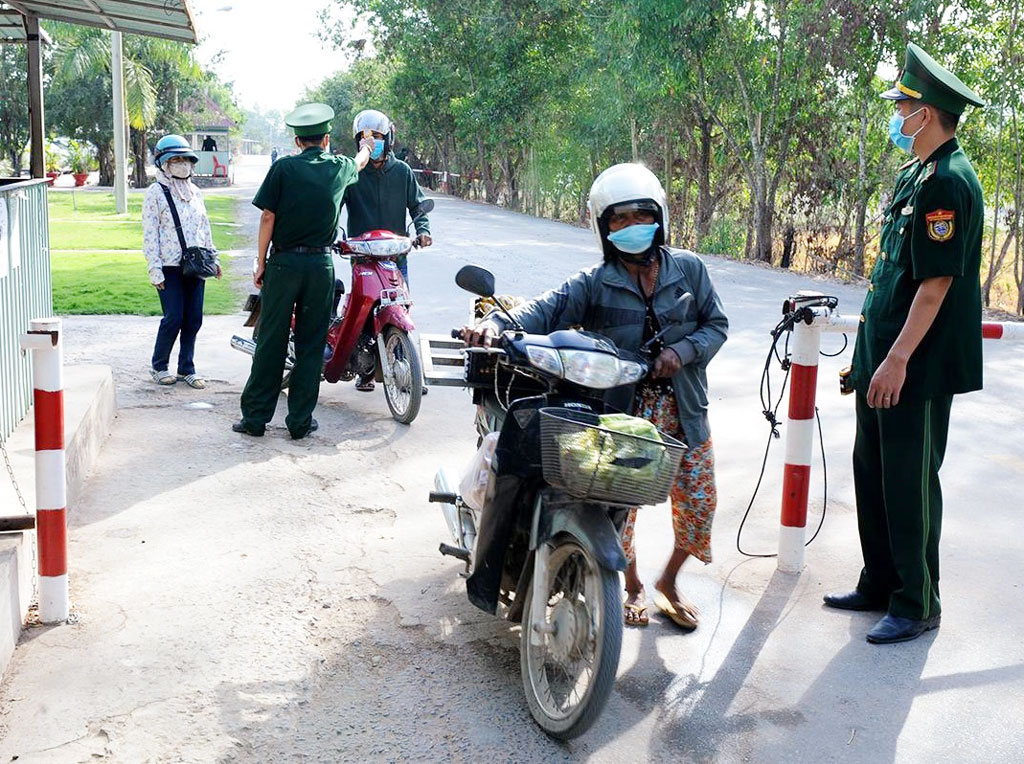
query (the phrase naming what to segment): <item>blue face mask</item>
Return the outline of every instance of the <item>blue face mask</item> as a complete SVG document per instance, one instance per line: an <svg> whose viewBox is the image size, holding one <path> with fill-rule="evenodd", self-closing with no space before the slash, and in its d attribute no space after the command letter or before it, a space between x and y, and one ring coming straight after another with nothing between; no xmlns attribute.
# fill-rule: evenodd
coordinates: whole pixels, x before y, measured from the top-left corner
<svg viewBox="0 0 1024 764"><path fill-rule="evenodd" d="M650 224L635 224L608 234L608 240L619 250L626 253L636 254L643 253L651 247L655 234L659 228L659 224L654 223Z"/></svg>
<svg viewBox="0 0 1024 764"><path fill-rule="evenodd" d="M890 140L899 148L908 153L913 153L912 149L915 137L923 128L923 126L913 134L909 136L903 133L903 127L906 120L914 116L922 111L924 106L906 117L898 112L891 116L888 127Z"/></svg>
<svg viewBox="0 0 1024 764"><path fill-rule="evenodd" d="M385 141L382 139L374 139L374 148L370 155L370 159L377 160L381 158L383 154Z"/></svg>

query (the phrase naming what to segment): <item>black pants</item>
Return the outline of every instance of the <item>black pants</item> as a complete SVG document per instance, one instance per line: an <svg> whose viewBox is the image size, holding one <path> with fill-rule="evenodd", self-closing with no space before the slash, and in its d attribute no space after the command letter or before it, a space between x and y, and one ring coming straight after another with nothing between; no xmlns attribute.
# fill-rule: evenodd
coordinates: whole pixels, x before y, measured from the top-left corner
<svg viewBox="0 0 1024 764"><path fill-rule="evenodd" d="M184 277L179 266L164 266L163 270L164 278L164 288L157 291L164 313L158 331L152 359L152 369L166 372L173 344L180 338L177 373L182 376L195 373L194 358L195 341L203 320L204 280L194 277Z"/></svg>
<svg viewBox="0 0 1024 764"><path fill-rule="evenodd" d="M942 513L942 497L938 474L945 452L952 396L939 396L923 401L902 401L891 409L870 409L864 396L858 393L856 403L857 426L853 463L858 522L864 565L857 589L868 596L888 601L888 611L894 615L914 619L925 619L939 614L941 609L939 593L939 547Z"/></svg>

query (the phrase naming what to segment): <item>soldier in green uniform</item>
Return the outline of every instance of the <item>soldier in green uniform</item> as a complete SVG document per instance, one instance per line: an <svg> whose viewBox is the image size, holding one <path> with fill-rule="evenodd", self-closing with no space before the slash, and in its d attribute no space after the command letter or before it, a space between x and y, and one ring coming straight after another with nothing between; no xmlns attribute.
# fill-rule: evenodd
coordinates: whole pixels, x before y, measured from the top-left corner
<svg viewBox="0 0 1024 764"><path fill-rule="evenodd" d="M855 591L825 596L825 605L848 610L883 611L887 614L866 634L870 643L909 641L940 625L939 552L942 500L938 473L945 451L952 396L982 388L981 305L979 282L984 207L979 180L954 135L959 118L967 105L984 106L982 99L916 45L909 44L901 79L881 97L894 101L897 109L890 122L889 134L895 144L915 157L900 168L892 198L885 211L878 257L871 276L854 353L851 381L856 391L856 436L854 448L854 474L859 532L865 564Z"/></svg>
<svg viewBox="0 0 1024 764"><path fill-rule="evenodd" d="M345 189L357 180L358 172L368 163L373 141L363 141L354 159L329 153L329 137L334 111L325 104L304 104L285 117L286 124L295 130L295 142L301 153L279 159L271 167L252 203L262 210L258 236L258 261L253 283L263 291L260 329L250 375L241 397L241 420L233 425L233 431L262 437L267 422L273 418L281 387L293 312L294 316L295 364L291 375L286 425L292 437L298 440L319 427L312 415L317 400L334 287L334 273L330 248L335 240L338 218Z"/></svg>

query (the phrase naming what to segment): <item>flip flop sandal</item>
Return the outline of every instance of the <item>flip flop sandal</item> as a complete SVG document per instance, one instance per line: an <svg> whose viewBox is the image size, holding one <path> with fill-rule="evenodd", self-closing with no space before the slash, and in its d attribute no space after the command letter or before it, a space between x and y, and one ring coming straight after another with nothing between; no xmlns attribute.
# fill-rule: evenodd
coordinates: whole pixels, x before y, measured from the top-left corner
<svg viewBox="0 0 1024 764"><path fill-rule="evenodd" d="M664 614L678 626L686 632L691 632L697 628L698 624L698 620L681 609L677 609L676 605L681 603L672 603L663 593L657 592L654 598L655 604L659 611Z"/></svg>
<svg viewBox="0 0 1024 764"><path fill-rule="evenodd" d="M186 382L191 387L195 389L205 389L207 385L205 380L193 373L194 374L182 375L177 375L177 380Z"/></svg>
<svg viewBox="0 0 1024 764"><path fill-rule="evenodd" d="M364 381L360 380L355 385L355 389L362 392L372 392L375 388L375 381L372 379Z"/></svg>
<svg viewBox="0 0 1024 764"><path fill-rule="evenodd" d="M647 609L646 605L624 604L624 625L642 627L649 625L649 617L647 613Z"/></svg>
<svg viewBox="0 0 1024 764"><path fill-rule="evenodd" d="M166 386L176 384L177 378L167 370L159 370L151 369L151 378L158 384Z"/></svg>

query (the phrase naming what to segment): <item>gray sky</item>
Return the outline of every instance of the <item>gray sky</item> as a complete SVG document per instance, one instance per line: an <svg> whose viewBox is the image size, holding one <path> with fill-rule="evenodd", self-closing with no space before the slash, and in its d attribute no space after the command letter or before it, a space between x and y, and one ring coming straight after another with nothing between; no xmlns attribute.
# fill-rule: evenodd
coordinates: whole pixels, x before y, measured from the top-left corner
<svg viewBox="0 0 1024 764"><path fill-rule="evenodd" d="M215 67L223 81L234 82L235 92L242 106L289 110L307 85L314 85L328 75L348 66L344 53L332 50L317 39L318 13L330 0L293 0L283 3L279 0L190 0L201 41L198 51L200 61L205 65L221 50L224 54Z"/></svg>

